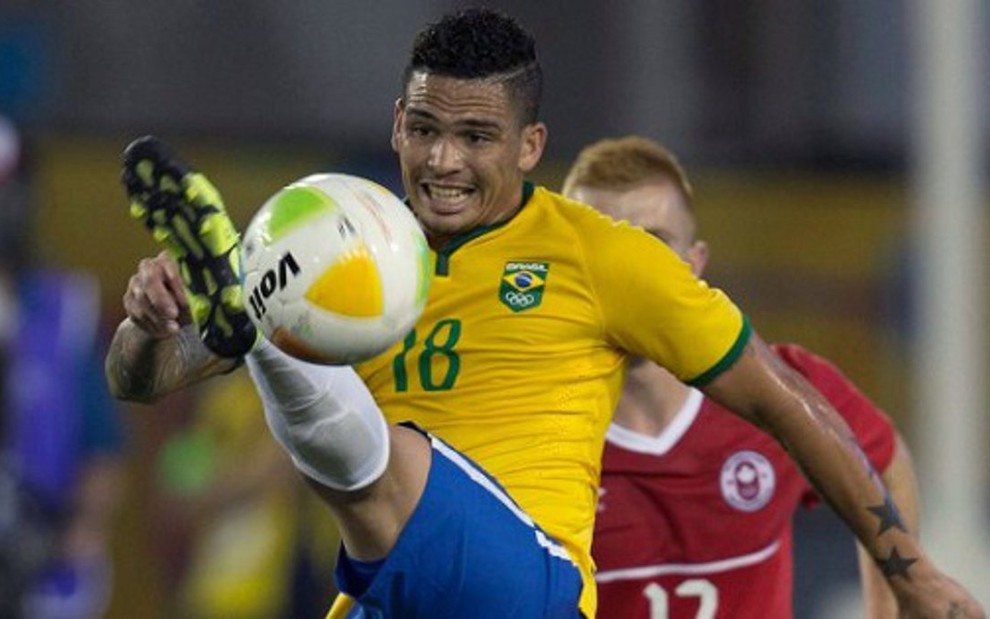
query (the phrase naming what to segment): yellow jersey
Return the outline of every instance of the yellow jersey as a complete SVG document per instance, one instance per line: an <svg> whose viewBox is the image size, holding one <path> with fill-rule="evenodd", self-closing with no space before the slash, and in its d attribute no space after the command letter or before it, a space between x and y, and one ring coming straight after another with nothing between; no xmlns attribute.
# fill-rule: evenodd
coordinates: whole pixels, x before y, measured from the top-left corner
<svg viewBox="0 0 990 619"><path fill-rule="evenodd" d="M594 617L596 600L590 551L605 433L618 400L626 362L631 355L652 359L686 382L705 383L731 364L742 351L749 333L747 320L723 293L696 279L687 265L663 243L637 227L612 220L590 207L526 182L523 207L506 223L479 228L451 241L434 254L434 274L425 311L412 332L387 352L356 367L391 423L410 420L456 447L490 473L541 527L563 544L583 574L584 586L580 607L587 617Z"/></svg>

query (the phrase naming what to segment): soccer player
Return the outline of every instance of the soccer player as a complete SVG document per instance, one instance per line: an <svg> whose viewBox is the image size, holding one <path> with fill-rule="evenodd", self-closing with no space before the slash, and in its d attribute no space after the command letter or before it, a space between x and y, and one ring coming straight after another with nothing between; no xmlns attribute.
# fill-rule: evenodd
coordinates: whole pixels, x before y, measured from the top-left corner
<svg viewBox="0 0 990 619"><path fill-rule="evenodd" d="M326 502L339 525L343 542L336 573L340 588L358 601L352 616L442 617L594 617L597 599L590 550L602 448L629 355L649 357L747 418L756 420L780 436L887 571L904 606L923 614L981 614L968 593L937 570L901 519L843 421L821 397L765 347L727 296L701 283L668 247L632 226L617 224L590 208L524 181L540 160L548 134L538 115L542 77L532 37L511 18L490 10L474 9L446 16L417 35L394 110L392 145L397 153L410 206L425 230L436 259L427 309L413 330L391 350L355 368L314 366L293 360L257 337L245 315L239 284L237 235L213 186L163 151L154 140L139 141L125 155L125 181L137 214L166 246L167 254L142 262L124 297L128 317L120 326L107 357L107 375L119 396L148 400L217 372L230 371L243 357L261 393L273 433Z"/></svg>
<svg viewBox="0 0 990 619"><path fill-rule="evenodd" d="M603 455L602 479L592 552L598 567L599 617L692 619L700 617L777 618L792 617L792 516L799 506L817 501L817 495L782 447L771 436L739 418L647 359L632 359ZM663 241L700 277L708 261L708 245L697 236L691 183L675 156L660 145L640 136L598 141L582 150L566 177L563 194L589 204L616 219L628 221ZM901 510L903 525L914 530L917 519L917 490L910 455L887 417L831 364L794 344L772 346L777 354L822 393L845 419ZM859 558L867 616L879 619L897 616L896 601L869 553L859 545Z"/></svg>

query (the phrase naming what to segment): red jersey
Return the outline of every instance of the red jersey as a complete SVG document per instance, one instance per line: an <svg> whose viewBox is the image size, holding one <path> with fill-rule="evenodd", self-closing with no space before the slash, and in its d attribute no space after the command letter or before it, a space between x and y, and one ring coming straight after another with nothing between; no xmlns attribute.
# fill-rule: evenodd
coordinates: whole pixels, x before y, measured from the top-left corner
<svg viewBox="0 0 990 619"><path fill-rule="evenodd" d="M791 458L773 438L693 389L682 409L660 436L647 436L613 425L608 432L603 458L603 472L592 553L598 567L599 611L600 618L642 619L785 618L792 617L792 517L799 505L816 503L816 494ZM896 444L892 422L830 363L795 345L774 345L775 351L814 385L830 401L852 429L875 469L882 472L890 464Z"/></svg>

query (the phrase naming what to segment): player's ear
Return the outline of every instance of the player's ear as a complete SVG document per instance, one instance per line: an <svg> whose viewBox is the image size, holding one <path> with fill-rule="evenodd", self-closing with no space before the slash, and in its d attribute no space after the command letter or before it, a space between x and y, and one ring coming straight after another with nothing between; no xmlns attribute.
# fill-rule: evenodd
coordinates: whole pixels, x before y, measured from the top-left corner
<svg viewBox="0 0 990 619"><path fill-rule="evenodd" d="M403 99L400 97L396 99L394 106L393 121L391 140L390 140L393 151L398 152L398 137L400 133L402 119L404 111Z"/></svg>
<svg viewBox="0 0 990 619"><path fill-rule="evenodd" d="M709 259L709 249L707 243L702 240L696 240L688 250L687 258L692 270L696 277L701 277Z"/></svg>
<svg viewBox="0 0 990 619"><path fill-rule="evenodd" d="M541 158L545 147L547 136L547 129L544 123L538 122L525 126L522 131L522 141L519 159L519 168L524 174L533 170L537 165Z"/></svg>

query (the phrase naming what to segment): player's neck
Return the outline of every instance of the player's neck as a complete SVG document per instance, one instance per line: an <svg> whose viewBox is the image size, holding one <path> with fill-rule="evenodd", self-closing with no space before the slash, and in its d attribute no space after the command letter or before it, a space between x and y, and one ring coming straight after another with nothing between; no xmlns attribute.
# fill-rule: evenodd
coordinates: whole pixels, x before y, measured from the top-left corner
<svg viewBox="0 0 990 619"><path fill-rule="evenodd" d="M652 364L644 364L630 369L628 373L620 402L614 417L614 422L630 430L653 436L657 435L669 425L681 410L691 390L669 373Z"/></svg>

